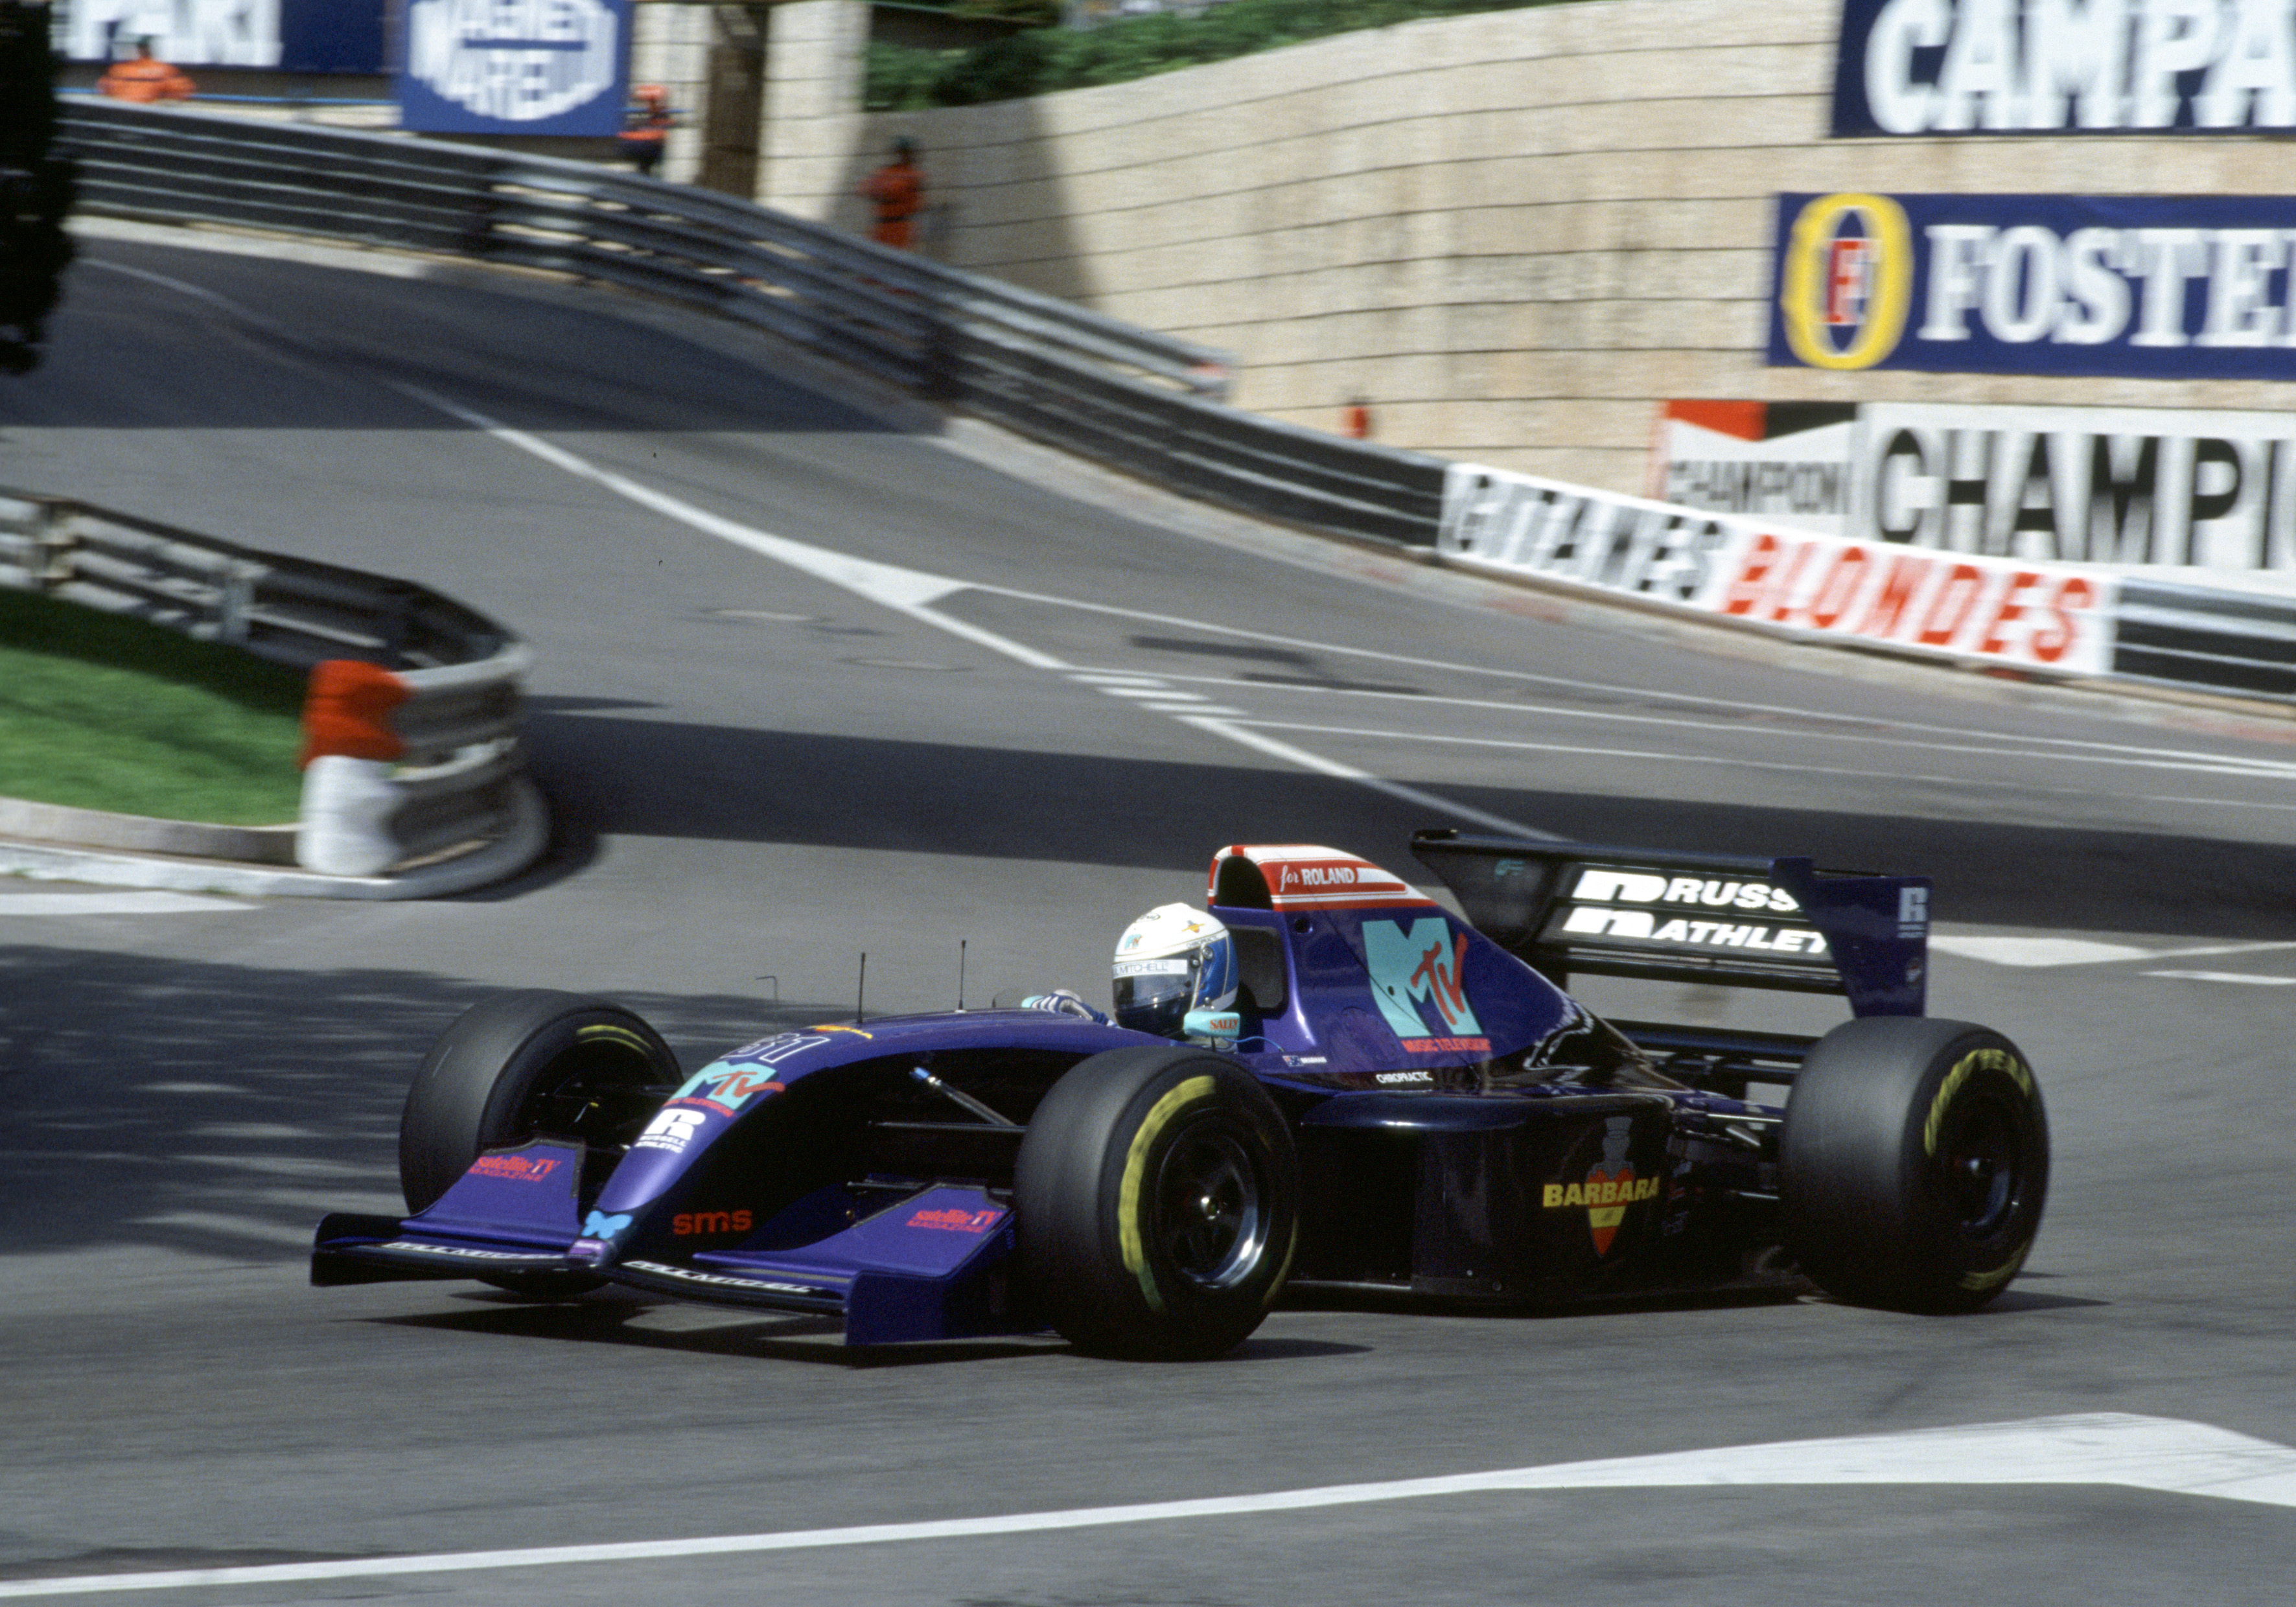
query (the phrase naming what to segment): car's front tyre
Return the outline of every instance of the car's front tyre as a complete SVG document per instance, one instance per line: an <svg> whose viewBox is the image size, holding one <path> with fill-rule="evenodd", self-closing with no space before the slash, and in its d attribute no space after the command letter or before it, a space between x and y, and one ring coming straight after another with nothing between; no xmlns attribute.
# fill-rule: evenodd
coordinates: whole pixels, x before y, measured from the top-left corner
<svg viewBox="0 0 2296 1607"><path fill-rule="evenodd" d="M675 1054L642 1017L610 1003L560 992L529 989L487 999L461 1016L435 1044L412 1086L403 1112L399 1147L402 1188L410 1212L422 1212L460 1179L480 1153L546 1137L582 1141L586 1159L577 1197L586 1209L629 1144L682 1079ZM559 1298L598 1284L585 1274L503 1275L485 1280L530 1298Z"/></svg>
<svg viewBox="0 0 2296 1607"><path fill-rule="evenodd" d="M1087 1354L1147 1359L1204 1359L1228 1353L1259 1325L1287 1277L1299 1227L1300 1188L1295 1149L1279 1110L1253 1077L1233 1062L1198 1048L1147 1045L1106 1052L1078 1063L1057 1081L1033 1116L1016 1160L1015 1209L1020 1264L1030 1297L1059 1332Z"/></svg>

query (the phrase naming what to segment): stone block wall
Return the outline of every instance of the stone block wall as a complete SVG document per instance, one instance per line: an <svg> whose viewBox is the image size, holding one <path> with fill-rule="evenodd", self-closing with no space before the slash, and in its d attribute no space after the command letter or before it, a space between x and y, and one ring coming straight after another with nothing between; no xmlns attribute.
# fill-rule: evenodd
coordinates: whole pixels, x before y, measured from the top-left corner
<svg viewBox="0 0 2296 1607"><path fill-rule="evenodd" d="M2257 408L2296 406L2296 384L1821 373L1761 364L1774 193L1782 191L2288 193L2296 189L2296 145L2252 136L1835 140L1825 137L1839 0L1595 0L1366 31L1130 83L986 106L865 118L836 95L831 69L806 69L804 97L776 103L768 202L864 228L853 188L897 133L919 141L939 208L924 235L933 255L1236 353L1244 406L1332 429L1351 397L1368 399L1380 440L1629 491L1641 489L1656 403L1670 398L1956 401ZM813 59L852 66L857 0L807 0L776 9L775 38L813 38Z"/></svg>

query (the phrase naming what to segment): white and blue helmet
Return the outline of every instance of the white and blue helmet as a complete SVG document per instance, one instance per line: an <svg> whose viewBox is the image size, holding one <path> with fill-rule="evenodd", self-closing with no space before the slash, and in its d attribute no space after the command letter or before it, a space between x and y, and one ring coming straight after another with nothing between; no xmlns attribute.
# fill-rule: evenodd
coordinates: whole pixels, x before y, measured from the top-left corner
<svg viewBox="0 0 2296 1607"><path fill-rule="evenodd" d="M1186 1015L1194 1011L1232 1011L1238 994L1238 971L1233 939L1223 923L1206 912L1177 903L1156 907L1134 922L1120 937L1113 956L1114 1015L1118 1026L1176 1039L1185 1037Z"/></svg>

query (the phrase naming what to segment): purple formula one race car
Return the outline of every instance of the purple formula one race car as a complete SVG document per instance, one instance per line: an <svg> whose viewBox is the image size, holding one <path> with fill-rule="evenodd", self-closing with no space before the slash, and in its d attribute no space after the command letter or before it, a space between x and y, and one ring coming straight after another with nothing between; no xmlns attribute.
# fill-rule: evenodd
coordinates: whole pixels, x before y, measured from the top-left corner
<svg viewBox="0 0 2296 1607"><path fill-rule="evenodd" d="M408 1218L331 1214L316 1232L315 1283L471 1277L543 1300L611 1284L708 1302L840 1316L854 1346L1055 1330L1087 1353L1140 1357L1214 1357L1247 1338L1288 1285L1522 1305L1812 1283L1842 1300L1914 1311L1964 1312L1989 1301L2020 1269L2038 1227L2049 1163L2043 1103L2024 1055L1996 1031L1923 1016L1929 885L1926 880L1817 872L1810 864L1424 833L1413 850L1456 895L1467 921L1372 863L1319 846L1232 846L1212 860L1207 909L1169 905L1136 922L1117 947L1114 1021L1066 995L1006 1008L833 1021L750 1042L686 1076L656 1031L619 1006L555 992L516 992L475 1006L432 1049L407 1099L399 1150ZM1821 1037L1601 1020L1563 991L1571 972L1846 995L1854 1017Z"/></svg>

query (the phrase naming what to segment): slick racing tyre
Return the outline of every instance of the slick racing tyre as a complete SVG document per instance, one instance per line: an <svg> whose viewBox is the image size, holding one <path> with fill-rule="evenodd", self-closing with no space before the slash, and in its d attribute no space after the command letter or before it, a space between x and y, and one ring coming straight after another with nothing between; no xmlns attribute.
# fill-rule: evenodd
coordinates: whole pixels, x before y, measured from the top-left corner
<svg viewBox="0 0 2296 1607"><path fill-rule="evenodd" d="M403 1113L399 1149L402 1187L410 1211L421 1212L446 1193L483 1151L516 1146L539 1137L580 1140L586 1147L578 1197L585 1209L638 1132L682 1080L675 1054L640 1017L614 1004L560 992L530 989L490 998L467 1011L435 1044L412 1086ZM555 1299L598 1284L586 1275L512 1275L485 1280L517 1293Z"/></svg>
<svg viewBox="0 0 2296 1607"><path fill-rule="evenodd" d="M2046 1120L2036 1078L2021 1053L2005 1037L1972 1024L1907 1017L1867 1017L1838 1026L1815 1046L1792 1086L1779 1151L1786 1245L1808 1275L1837 1298L1899 1310L1942 1313L1972 1311L1990 1300L2021 1268L2041 1218L2050 1164Z"/></svg>
<svg viewBox="0 0 2296 1607"><path fill-rule="evenodd" d="M1081 1062L1055 1082L1031 1119L1017 1155L1014 1205L1020 1265L1032 1300L1059 1332L1087 1354L1144 1359L1206 1359L1227 1353L1259 1326L1288 1275L1298 1229L1300 1190L1296 1153L1283 1117L1265 1090L1240 1065L1197 1048L1145 1045L1112 1050Z"/></svg>

